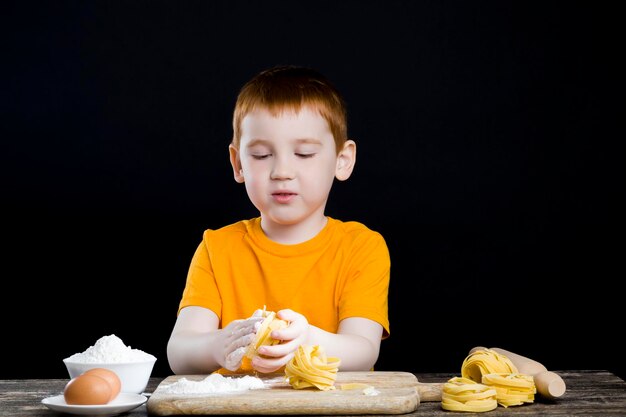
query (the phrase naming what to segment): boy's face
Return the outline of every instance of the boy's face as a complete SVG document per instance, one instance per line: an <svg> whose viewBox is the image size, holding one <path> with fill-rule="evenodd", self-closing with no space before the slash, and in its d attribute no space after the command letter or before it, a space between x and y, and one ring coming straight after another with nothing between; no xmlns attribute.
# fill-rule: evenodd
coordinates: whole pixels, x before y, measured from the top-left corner
<svg viewBox="0 0 626 417"><path fill-rule="evenodd" d="M235 178L239 182L244 182L250 200L261 213L264 228L299 224L310 226L313 230L325 221L324 211L328 196L335 177L341 180L348 179L354 163L355 149L354 142L348 141L341 152L337 155L334 139L327 122L315 109L304 107L299 112L285 111L276 117L272 116L267 110L261 109L250 113L242 120L240 146L238 150L231 146L230 152Z"/></svg>

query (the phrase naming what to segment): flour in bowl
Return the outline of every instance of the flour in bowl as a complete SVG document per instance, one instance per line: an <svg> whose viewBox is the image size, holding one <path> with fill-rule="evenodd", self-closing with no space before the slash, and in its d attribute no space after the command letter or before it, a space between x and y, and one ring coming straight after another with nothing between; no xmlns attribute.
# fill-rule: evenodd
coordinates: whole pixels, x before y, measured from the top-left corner
<svg viewBox="0 0 626 417"><path fill-rule="evenodd" d="M157 360L154 356L138 349L134 349L129 346L126 346L120 338L112 334L113 335L103 336L97 341L94 346L91 346L83 352L74 354L67 358L66 361L81 363L116 363L139 362L143 362L151 360Z"/></svg>
<svg viewBox="0 0 626 417"><path fill-rule="evenodd" d="M266 386L260 378L247 375L240 377L226 377L217 373L208 375L204 380L194 381L183 377L170 385L166 386L163 390L164 393L173 394L199 394L224 393L266 388Z"/></svg>

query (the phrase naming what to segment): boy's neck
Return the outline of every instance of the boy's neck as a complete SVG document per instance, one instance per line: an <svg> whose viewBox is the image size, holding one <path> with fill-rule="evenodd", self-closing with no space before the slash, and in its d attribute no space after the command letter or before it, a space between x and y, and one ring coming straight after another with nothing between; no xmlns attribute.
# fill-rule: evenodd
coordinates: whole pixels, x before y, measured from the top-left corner
<svg viewBox="0 0 626 417"><path fill-rule="evenodd" d="M261 227L265 235L271 240L277 243L288 245L302 243L311 239L318 235L324 228L328 221L327 216L323 216L320 218L306 220L308 221L288 225L280 224L269 221L262 217L261 220Z"/></svg>

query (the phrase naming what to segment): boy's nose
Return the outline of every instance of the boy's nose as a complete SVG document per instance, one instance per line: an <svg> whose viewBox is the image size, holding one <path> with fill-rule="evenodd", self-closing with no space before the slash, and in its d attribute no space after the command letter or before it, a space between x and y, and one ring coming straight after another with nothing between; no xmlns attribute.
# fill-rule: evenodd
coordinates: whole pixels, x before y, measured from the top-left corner
<svg viewBox="0 0 626 417"><path fill-rule="evenodd" d="M290 163L286 158L276 158L272 168L271 175L271 179L276 180L286 180L293 179L295 175Z"/></svg>

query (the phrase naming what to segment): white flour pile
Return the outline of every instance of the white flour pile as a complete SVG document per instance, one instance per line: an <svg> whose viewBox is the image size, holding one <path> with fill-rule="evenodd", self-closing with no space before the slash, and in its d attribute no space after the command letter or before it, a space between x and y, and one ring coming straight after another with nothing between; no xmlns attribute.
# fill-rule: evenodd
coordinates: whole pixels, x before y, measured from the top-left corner
<svg viewBox="0 0 626 417"><path fill-rule="evenodd" d="M94 346L91 346L82 353L76 353L66 359L66 360L79 363L115 363L138 362L142 362L150 360L156 360L156 357L141 350L131 348L130 346L126 346L120 338L112 334L113 335L104 336L99 339Z"/></svg>
<svg viewBox="0 0 626 417"><path fill-rule="evenodd" d="M171 394L199 394L224 393L267 388L260 378L247 375L240 377L225 377L220 374L214 373L199 381L192 381L184 377L164 388L163 392Z"/></svg>
<svg viewBox="0 0 626 417"><path fill-rule="evenodd" d="M379 391L373 387L369 386L371 387L368 387L363 390L363 394L367 396L376 396L380 394L380 391Z"/></svg>

